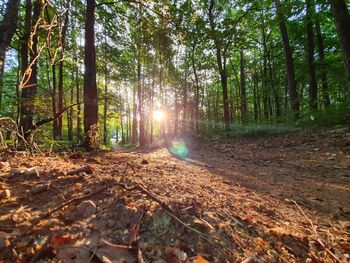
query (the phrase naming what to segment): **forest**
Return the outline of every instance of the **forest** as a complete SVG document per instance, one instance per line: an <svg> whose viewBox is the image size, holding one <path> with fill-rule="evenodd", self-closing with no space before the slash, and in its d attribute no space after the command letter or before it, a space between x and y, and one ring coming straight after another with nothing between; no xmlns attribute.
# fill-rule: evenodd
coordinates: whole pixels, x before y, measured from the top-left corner
<svg viewBox="0 0 350 263"><path fill-rule="evenodd" d="M252 0L83 0L0 0L0 262L245 262L348 262L350 245L350 5L346 0Z"/></svg>

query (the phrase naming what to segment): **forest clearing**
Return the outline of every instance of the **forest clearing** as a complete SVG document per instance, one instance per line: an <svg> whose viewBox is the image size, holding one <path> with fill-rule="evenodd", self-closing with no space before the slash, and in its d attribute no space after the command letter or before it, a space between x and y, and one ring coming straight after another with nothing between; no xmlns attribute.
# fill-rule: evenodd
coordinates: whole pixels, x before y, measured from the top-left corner
<svg viewBox="0 0 350 263"><path fill-rule="evenodd" d="M229 262L250 263L291 262L350 262L350 2L343 0L108 0L1 0L0 5L0 263L25 262L186 263Z"/></svg>

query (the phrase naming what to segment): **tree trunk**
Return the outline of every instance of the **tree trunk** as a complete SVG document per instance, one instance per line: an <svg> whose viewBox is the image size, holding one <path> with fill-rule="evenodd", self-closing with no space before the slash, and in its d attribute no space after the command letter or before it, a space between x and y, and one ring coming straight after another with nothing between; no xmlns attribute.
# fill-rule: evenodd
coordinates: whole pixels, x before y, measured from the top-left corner
<svg viewBox="0 0 350 263"><path fill-rule="evenodd" d="M223 94L224 118L225 128L226 132L228 132L230 123L229 116L229 105L227 87L227 79L226 58L221 54L222 50L220 40L213 33L214 37L213 38L215 46L216 52L216 60L220 76L221 83ZM210 25L212 33L216 32L213 14L213 9L215 4L215 0L211 0L208 12Z"/></svg>
<svg viewBox="0 0 350 263"><path fill-rule="evenodd" d="M107 50L105 49L104 52L105 59L104 64L104 74L105 78L104 83L104 99L103 118L103 144L106 145L107 145L107 117L108 99L108 78L107 59ZM107 47L107 43L106 32L104 32L104 40L105 48L106 48Z"/></svg>
<svg viewBox="0 0 350 263"><path fill-rule="evenodd" d="M309 78L309 106L311 110L315 110L316 111L318 107L317 96L317 86L316 73L314 61L314 34L313 25L314 9L314 5L313 0L306 0L306 15L305 19L307 36L307 59Z"/></svg>
<svg viewBox="0 0 350 263"><path fill-rule="evenodd" d="M187 131L187 117L188 113L187 100L187 81L188 69L186 65L185 71L185 75L183 83L183 108L182 125L182 134L185 135Z"/></svg>
<svg viewBox="0 0 350 263"><path fill-rule="evenodd" d="M1 107L3 87L3 78L5 62L5 58L6 52L8 48L9 47L13 36L16 31L17 27L18 14L19 8L20 0L8 0L6 7L5 13L2 21L0 25L0 33L1 31L0 38L0 109Z"/></svg>
<svg viewBox="0 0 350 263"><path fill-rule="evenodd" d="M76 129L78 142L79 141L82 139L82 130L81 123L82 125L81 116L81 103L80 105L81 97L81 93L79 79L79 70L78 63L77 50L74 58L75 60L76 65L75 70L75 81L76 93L77 111L76 118L77 124Z"/></svg>
<svg viewBox="0 0 350 263"><path fill-rule="evenodd" d="M350 35L349 33L350 17L347 5L347 1L343 0L329 0L331 7L331 11L334 19L339 40L341 50L344 61L346 73L347 73L347 96L350 97Z"/></svg>
<svg viewBox="0 0 350 263"><path fill-rule="evenodd" d="M319 57L320 77L321 78L322 92L323 104L326 109L330 104L329 89L328 90L327 72L325 62L324 44L320 26L319 16L317 14L316 21L316 30L317 42Z"/></svg>
<svg viewBox="0 0 350 263"><path fill-rule="evenodd" d="M133 90L133 108L132 125L132 129L131 142L132 144L136 144L137 142L137 110L136 93L136 88L134 85Z"/></svg>
<svg viewBox="0 0 350 263"><path fill-rule="evenodd" d="M140 147L144 147L146 143L145 132L144 116L143 109L143 100L142 75L141 77L142 72L142 68L141 61L140 57L138 57L137 62L137 71L138 89L137 93L138 97L138 104L139 124L139 134L140 132L139 139L139 145Z"/></svg>
<svg viewBox="0 0 350 263"><path fill-rule="evenodd" d="M32 65L28 83L22 90L22 96L21 119L21 127L24 133L25 138L31 145L33 137L31 133L28 133L29 129L33 126L34 115L36 94L37 92L37 67L38 45L38 37L39 31L38 33L39 27L35 33L32 38L32 45L30 51L30 61ZM41 10L41 1L35 1L33 11L33 15L31 24L32 24L33 29L40 16Z"/></svg>
<svg viewBox="0 0 350 263"><path fill-rule="evenodd" d="M240 94L241 100L241 113L242 123L245 123L247 120L247 111L246 92L246 80L245 76L244 59L244 54L243 50L240 50L240 84L241 90Z"/></svg>
<svg viewBox="0 0 350 263"><path fill-rule="evenodd" d="M54 63L52 66L52 113L54 117L57 112L57 104L56 99L57 94L56 75L56 66ZM54 139L60 139L59 124L57 119L53 121L53 135Z"/></svg>
<svg viewBox="0 0 350 263"><path fill-rule="evenodd" d="M66 34L68 26L69 18L69 13L67 10L65 14L64 24L62 28L61 43L61 55L59 63L59 70L58 91L58 112L61 112L63 109L63 74L64 56L65 42ZM62 115L61 115L58 120L58 134L57 134L60 139L62 138ZM69 9L69 3L67 8Z"/></svg>
<svg viewBox="0 0 350 263"><path fill-rule="evenodd" d="M85 146L87 149L91 149L97 146L96 137L95 133L97 129L98 119L98 105L97 96L96 73L96 56L94 40L95 40L95 31L94 33L95 17L94 11L95 9L95 0L87 0L86 16L85 25L85 54L84 63L85 67L84 80L84 122L85 142Z"/></svg>
<svg viewBox="0 0 350 263"><path fill-rule="evenodd" d="M68 139L69 141L73 141L73 109L72 107L68 110L67 114L68 114L67 122L68 120ZM74 83L70 88L70 104L71 106L74 102ZM73 70L71 74L72 80L74 80L74 77L75 73Z"/></svg>
<svg viewBox="0 0 350 263"><path fill-rule="evenodd" d="M297 91L297 87L294 68L293 57L292 51L290 46L288 34L287 29L285 22L285 18L282 5L281 6L280 0L274 0L275 2L279 23L279 27L281 32L282 43L284 51L286 67L287 67L287 72L289 91L291 106L292 111L294 119L299 118L300 113L298 96Z"/></svg>

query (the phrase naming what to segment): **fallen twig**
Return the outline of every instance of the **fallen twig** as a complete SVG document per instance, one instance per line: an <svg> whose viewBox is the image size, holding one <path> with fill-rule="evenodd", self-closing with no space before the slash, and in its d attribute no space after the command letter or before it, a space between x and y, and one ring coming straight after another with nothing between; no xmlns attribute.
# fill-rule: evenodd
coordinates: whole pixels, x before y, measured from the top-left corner
<svg viewBox="0 0 350 263"><path fill-rule="evenodd" d="M126 166L123 173L125 174L127 170L128 166L129 167L133 170L134 175L136 172L133 166L128 162L127 161Z"/></svg>
<svg viewBox="0 0 350 263"><path fill-rule="evenodd" d="M312 221L305 213L295 200L291 200L297 207L301 212L305 219L309 222L314 233L316 237L316 241L333 257L336 261L340 263L341 261L336 255L327 248L323 242L318 234L317 230Z"/></svg>

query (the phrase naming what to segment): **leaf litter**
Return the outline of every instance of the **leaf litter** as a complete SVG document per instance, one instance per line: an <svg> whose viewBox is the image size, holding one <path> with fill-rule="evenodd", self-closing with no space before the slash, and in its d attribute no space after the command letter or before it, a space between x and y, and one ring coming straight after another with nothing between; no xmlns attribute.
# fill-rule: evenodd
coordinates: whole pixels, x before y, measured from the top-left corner
<svg viewBox="0 0 350 263"><path fill-rule="evenodd" d="M33 157L23 154L2 154L0 162L0 262L195 262L348 262L350 258L350 186L349 176L350 160L346 131L335 131L327 134L305 135L287 135L271 138L234 140L208 143L193 140L188 143L190 154L187 158L178 158L166 148L160 148L153 151L76 153L70 156L63 153L56 156L39 156Z"/></svg>

